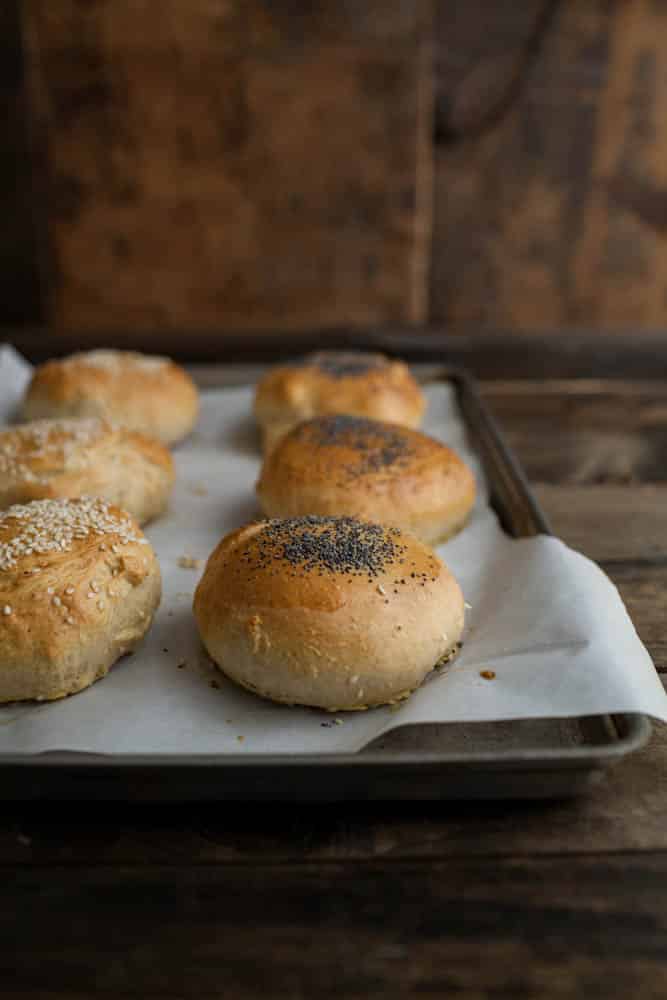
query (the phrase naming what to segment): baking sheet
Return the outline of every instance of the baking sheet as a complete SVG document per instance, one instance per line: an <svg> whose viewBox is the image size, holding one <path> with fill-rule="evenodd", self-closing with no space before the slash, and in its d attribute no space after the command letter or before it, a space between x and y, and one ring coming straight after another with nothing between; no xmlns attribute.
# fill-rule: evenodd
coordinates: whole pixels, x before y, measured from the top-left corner
<svg viewBox="0 0 667 1000"><path fill-rule="evenodd" d="M437 550L457 575L469 603L463 649L454 663L432 675L401 708L338 715L273 705L235 687L210 664L199 642L191 613L192 595L201 571L181 567L183 556L204 560L222 535L257 514L253 491L260 463L257 439L250 415L251 388L205 391L200 423L194 436L175 451L178 478L170 513L146 530L159 555L164 581L163 604L142 649L117 664L106 679L72 698L45 705L11 705L0 708L0 752L25 753L64 750L122 754L279 753L353 752L395 727L414 723L488 721L636 712L667 720L667 696L614 587L598 567L554 538L509 539L501 532L482 487L473 518L466 531ZM480 484L483 480L475 456L470 453L452 389L442 384L429 387L425 430L455 447L474 466ZM9 349L0 350L0 419L9 419L31 369ZM482 670L495 671L495 680L481 678Z"/></svg>

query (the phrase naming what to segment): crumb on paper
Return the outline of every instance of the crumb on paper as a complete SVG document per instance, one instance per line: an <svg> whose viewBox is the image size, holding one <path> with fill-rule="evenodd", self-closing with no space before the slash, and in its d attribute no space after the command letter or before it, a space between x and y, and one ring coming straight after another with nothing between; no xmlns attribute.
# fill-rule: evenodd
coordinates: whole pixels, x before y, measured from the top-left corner
<svg viewBox="0 0 667 1000"><path fill-rule="evenodd" d="M343 724L343 720L339 718L335 718L332 722L336 725L341 725Z"/></svg>
<svg viewBox="0 0 667 1000"><path fill-rule="evenodd" d="M201 568L203 561L202 559L193 557L189 555L183 555L178 558L178 564L179 568L196 570Z"/></svg>
<svg viewBox="0 0 667 1000"><path fill-rule="evenodd" d="M239 735L238 734L237 739L239 742L243 742L245 737L243 735Z"/></svg>
<svg viewBox="0 0 667 1000"><path fill-rule="evenodd" d="M177 664L177 669L181 670L182 669L186 668L187 664L187 661L183 661Z"/></svg>
<svg viewBox="0 0 667 1000"><path fill-rule="evenodd" d="M211 688L215 689L219 689L220 685L218 681L214 679L211 679L209 683Z"/></svg>
<svg viewBox="0 0 667 1000"><path fill-rule="evenodd" d="M492 680L496 678L496 674L494 670L486 669L481 671L480 672L480 676L487 680Z"/></svg>

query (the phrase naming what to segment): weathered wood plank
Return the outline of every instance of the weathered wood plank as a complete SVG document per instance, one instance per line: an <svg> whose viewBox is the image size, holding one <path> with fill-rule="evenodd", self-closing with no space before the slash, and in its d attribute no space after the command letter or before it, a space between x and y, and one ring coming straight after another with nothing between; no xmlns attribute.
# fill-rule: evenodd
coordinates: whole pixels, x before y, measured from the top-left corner
<svg viewBox="0 0 667 1000"><path fill-rule="evenodd" d="M607 997L662 998L667 987L665 884L667 857L663 853L562 859L464 860L424 864L387 862L298 866L170 867L148 866L141 871L95 867L44 872L3 869L3 899L0 926L5 947L2 967L4 990L25 996L92 995L290 997L484 996L566 998L595 994Z"/></svg>
<svg viewBox="0 0 667 1000"><path fill-rule="evenodd" d="M29 145L30 126L24 83L24 68L19 12L19 0L6 0L0 6L0 218L2 222L0 229L0 324L35 324L44 320L39 277L39 262L41 250L38 237L41 223L38 213L33 186Z"/></svg>
<svg viewBox="0 0 667 1000"><path fill-rule="evenodd" d="M667 109L667 80L661 70L661 41L667 29L667 8L650 0L588 0L584 3L562 3L509 113L480 137L439 146L437 152L432 295L432 318L465 328L518 328L529 331L596 326L605 332L662 326L667 280L667 196L664 141L660 127ZM469 22L471 35L484 21L502 22L514 31L507 37L496 29L495 36L489 73L482 42L468 43L475 60L463 79L445 76L438 90L446 105L467 82L475 100L495 100L498 83L502 87L523 32L514 6L479 0L461 12L457 5L439 4L439 45L445 48L458 19ZM527 4L526 19L533 14L533 4Z"/></svg>
<svg viewBox="0 0 667 1000"><path fill-rule="evenodd" d="M545 482L578 485L608 483L615 484L641 482L664 483L667 479L667 390L663 381L549 380L483 383L482 391L508 440L519 456L530 479Z"/></svg>
<svg viewBox="0 0 667 1000"><path fill-rule="evenodd" d="M656 724L651 745L610 771L603 782L580 799L548 803L406 803L288 804L189 803L185 809L174 805L96 804L94 810L85 804L69 803L65 811L43 803L6 804L0 822L0 864L31 868L78 867L82 865L139 866L156 863L162 866L307 863L370 859L390 861L460 857L496 858L521 855L581 855L612 851L667 850L667 828L664 821L667 788L667 727Z"/></svg>
<svg viewBox="0 0 667 1000"><path fill-rule="evenodd" d="M293 329L339 323L416 322L426 319L426 275L430 225L432 84L428 1L407 5L397 0L355 6L334 3L275 5L262 0L197 0L184 6L175 0L123 0L115 3L36 0L24 8L36 119L44 140L49 188L50 231L54 254L49 313L53 323L81 331L126 328L154 332L158 344L165 328Z"/></svg>
<svg viewBox="0 0 667 1000"><path fill-rule="evenodd" d="M623 560L633 563L644 561L663 564L667 558L667 488L663 485L633 485L628 487L604 485L590 486L562 486L534 483L535 494L550 518L555 533L593 559L607 563Z"/></svg>

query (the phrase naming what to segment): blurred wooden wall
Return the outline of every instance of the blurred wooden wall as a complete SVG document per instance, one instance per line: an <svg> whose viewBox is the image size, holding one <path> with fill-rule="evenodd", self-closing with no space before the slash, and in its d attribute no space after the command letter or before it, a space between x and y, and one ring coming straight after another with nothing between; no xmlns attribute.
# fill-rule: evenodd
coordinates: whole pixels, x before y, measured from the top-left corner
<svg viewBox="0 0 667 1000"><path fill-rule="evenodd" d="M247 331L394 324L443 324L451 331L665 328L667 307L667 67L662 50L667 34L667 4L653 0L413 0L104 0L6 0L0 7L0 98L4 133L0 151L0 322L80 331L137 330L146 339L162 330Z"/></svg>

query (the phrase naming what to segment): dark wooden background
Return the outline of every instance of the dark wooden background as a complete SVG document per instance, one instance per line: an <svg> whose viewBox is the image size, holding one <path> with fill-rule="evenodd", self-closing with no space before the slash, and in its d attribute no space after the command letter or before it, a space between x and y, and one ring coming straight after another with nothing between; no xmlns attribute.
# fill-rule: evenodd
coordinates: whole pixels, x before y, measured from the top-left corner
<svg viewBox="0 0 667 1000"><path fill-rule="evenodd" d="M458 331L581 329L664 329L667 296L667 88L662 49L667 32L667 4L653 0L415 0L317 0L6 0L0 7L0 323L41 326L78 335L129 329L148 345L168 330L204 330L209 340L233 332L433 323Z"/></svg>

